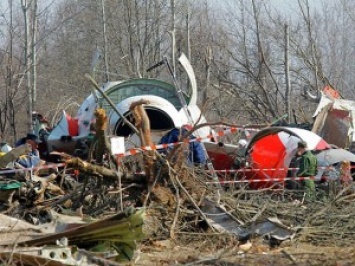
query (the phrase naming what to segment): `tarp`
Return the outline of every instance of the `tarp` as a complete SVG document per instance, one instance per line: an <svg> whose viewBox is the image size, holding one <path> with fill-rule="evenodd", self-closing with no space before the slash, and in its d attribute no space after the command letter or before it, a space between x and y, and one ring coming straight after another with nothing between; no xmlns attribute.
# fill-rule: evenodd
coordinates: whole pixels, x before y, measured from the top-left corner
<svg viewBox="0 0 355 266"><path fill-rule="evenodd" d="M309 150L322 150L331 148L331 146L319 136L312 132L304 129L284 127L270 127L259 132L253 137L248 145L246 154L251 167L257 171L247 172L246 174L248 179L258 179L265 180L265 182L253 183L249 184L254 188L267 187L273 184L272 178L285 178L287 175L287 169L290 165L291 160L295 155L297 147L297 143L301 140L306 142Z"/></svg>

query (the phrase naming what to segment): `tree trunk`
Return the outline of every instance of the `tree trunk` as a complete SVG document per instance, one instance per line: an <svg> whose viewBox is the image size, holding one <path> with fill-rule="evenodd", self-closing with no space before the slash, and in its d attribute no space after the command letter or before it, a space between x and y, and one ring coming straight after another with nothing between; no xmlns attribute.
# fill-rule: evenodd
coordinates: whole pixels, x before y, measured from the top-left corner
<svg viewBox="0 0 355 266"><path fill-rule="evenodd" d="M32 16L32 28L31 35L32 33L31 44L31 76L32 80L31 81L32 101L31 106L32 104L32 109L34 108L37 98L37 48L38 26L38 18L37 13L38 5L37 0L33 0L32 5L33 3ZM31 122L32 120L32 111L31 113Z"/></svg>
<svg viewBox="0 0 355 266"><path fill-rule="evenodd" d="M109 72L108 53L108 47L107 38L106 25L106 21L105 4L105 0L103 0L101 1L102 5L102 30L104 45L104 58L105 72L104 74L105 78L105 82L108 82L109 80Z"/></svg>
<svg viewBox="0 0 355 266"><path fill-rule="evenodd" d="M286 113L288 116L287 120L290 124L291 120L291 111L290 106L291 92L291 88L289 70L289 32L288 25L285 25L285 79L286 83L285 102L286 107L285 109Z"/></svg>
<svg viewBox="0 0 355 266"><path fill-rule="evenodd" d="M27 130L28 132L32 132L33 128L32 121L32 106L33 102L32 100L31 67L30 53L31 49L31 42L30 29L31 31L29 16L29 6L26 0L21 0L21 5L23 13L25 34L24 39L25 44L24 47L24 61L26 77L27 81L26 85L27 97L28 97L27 102L27 110L26 114L27 120Z"/></svg>

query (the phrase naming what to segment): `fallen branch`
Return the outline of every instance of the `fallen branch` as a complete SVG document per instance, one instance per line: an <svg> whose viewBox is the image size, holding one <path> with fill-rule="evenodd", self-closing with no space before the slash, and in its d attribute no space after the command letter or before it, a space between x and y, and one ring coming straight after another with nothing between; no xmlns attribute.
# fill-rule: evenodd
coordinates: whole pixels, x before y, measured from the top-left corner
<svg viewBox="0 0 355 266"><path fill-rule="evenodd" d="M102 177L109 180L114 182L118 181L118 175L119 173L113 170L106 168L102 166L94 165L82 160L79 158L71 158L65 162L65 165L74 169L76 169L85 174L89 176L96 177Z"/></svg>

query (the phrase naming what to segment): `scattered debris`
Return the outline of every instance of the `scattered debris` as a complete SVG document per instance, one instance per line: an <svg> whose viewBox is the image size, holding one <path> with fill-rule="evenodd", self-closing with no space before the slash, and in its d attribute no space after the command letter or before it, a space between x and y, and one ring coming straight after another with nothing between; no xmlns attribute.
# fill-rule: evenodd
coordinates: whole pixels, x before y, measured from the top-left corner
<svg viewBox="0 0 355 266"><path fill-rule="evenodd" d="M38 168L25 169L11 163L18 157L28 152L28 147L24 146L10 150L0 158L0 216L0 259L6 264L37 265L117 265L124 261L138 262L140 257L140 247L151 244L151 248L183 249L173 244L185 235L219 237L234 247L228 252L222 244L215 256L185 258L187 265L206 262L213 263L229 252L246 260L250 254L270 254L277 249L279 254L295 264L300 258L284 249L290 243L309 242L319 245L334 243L344 246L354 244L355 190L350 186L345 186L331 195L328 182L318 186L317 199L313 202L304 202L303 189L289 190L285 188L285 182L297 142L301 139L306 141L316 150L325 150L318 157L331 153L340 155L331 164L345 158L349 161L350 153L339 149L330 150L331 146L315 133L302 129L283 127L268 127L243 142L244 153L237 154L237 145L212 142L205 146L220 165L228 165L229 169L215 168L229 173L226 181L201 165L192 165L187 159L188 140L164 145L173 148L165 154L161 153L155 144L156 133L151 127L160 124L152 121L144 107L151 104L174 108L167 100L162 101L151 95L126 100L115 111L119 117L122 110L131 112L113 122L109 120L105 109L95 109L96 103L90 101L85 104L78 122L66 115L60 123L67 125L66 135L59 137L56 127L50 134L50 149L58 148L61 142L66 143L66 147L50 153L46 158L56 158L57 162L45 164ZM135 135L137 142L128 154L113 154L106 129L114 127L116 133L128 133L126 137ZM158 116L163 124L161 132L176 126L175 108L165 125L162 118L163 112L154 108L149 111ZM159 85L164 93L172 91L170 86L153 81L147 85ZM200 124L192 126L191 131L199 130L205 126L212 131L210 123ZM195 97L190 95L189 102L195 105ZM77 125L74 129L69 130L69 125ZM243 159L235 163L237 155ZM216 136L208 132L209 139Z"/></svg>

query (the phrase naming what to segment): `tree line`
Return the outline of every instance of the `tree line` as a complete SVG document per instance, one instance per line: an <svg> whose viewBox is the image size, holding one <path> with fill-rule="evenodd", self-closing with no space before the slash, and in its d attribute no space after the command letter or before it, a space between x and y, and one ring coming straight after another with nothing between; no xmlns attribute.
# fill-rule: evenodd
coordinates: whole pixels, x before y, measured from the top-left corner
<svg viewBox="0 0 355 266"><path fill-rule="evenodd" d="M289 123L311 122L316 103L309 101L304 94L305 88L316 95L326 84L338 89L343 98L354 99L354 69L355 42L353 35L355 24L355 2L343 0L323 0L315 6L308 0L298 0L291 11L276 9L271 0L225 0L221 1L201 0L79 0L44 1L32 0L9 0L0 6L0 67L1 94L0 101L0 133L3 140L13 140L32 129L31 111L39 111L54 122L60 110L67 109L75 116L78 105L91 93L90 85L84 77L84 73L89 73L101 84L106 82L140 77L157 78L172 82L165 68L156 68L148 73L146 69L165 58L170 62L178 79L186 85L184 74L176 61L181 52L186 54L194 67L199 91L199 102L210 122L223 121L241 124L254 123L270 123L281 117L286 117Z"/></svg>

